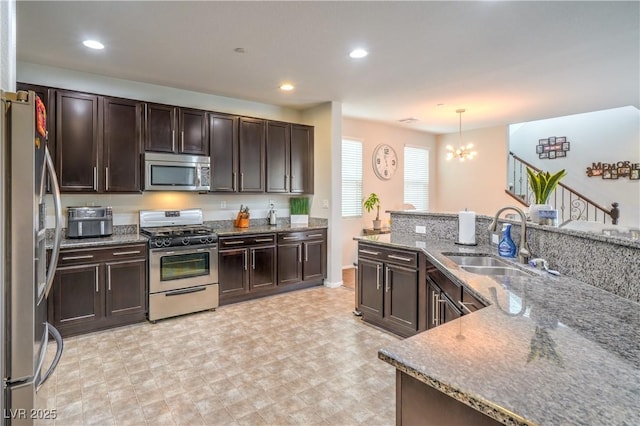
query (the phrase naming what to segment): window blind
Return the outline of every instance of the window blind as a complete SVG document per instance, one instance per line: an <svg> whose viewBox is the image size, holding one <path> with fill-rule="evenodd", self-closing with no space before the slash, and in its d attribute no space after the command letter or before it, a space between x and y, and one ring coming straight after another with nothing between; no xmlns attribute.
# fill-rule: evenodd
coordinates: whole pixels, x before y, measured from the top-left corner
<svg viewBox="0 0 640 426"><path fill-rule="evenodd" d="M342 217L355 217L362 216L362 143L358 141L343 139L342 144Z"/></svg>
<svg viewBox="0 0 640 426"><path fill-rule="evenodd" d="M404 204L411 204L418 210L428 210L429 206L429 153L427 149L409 146L404 146Z"/></svg>

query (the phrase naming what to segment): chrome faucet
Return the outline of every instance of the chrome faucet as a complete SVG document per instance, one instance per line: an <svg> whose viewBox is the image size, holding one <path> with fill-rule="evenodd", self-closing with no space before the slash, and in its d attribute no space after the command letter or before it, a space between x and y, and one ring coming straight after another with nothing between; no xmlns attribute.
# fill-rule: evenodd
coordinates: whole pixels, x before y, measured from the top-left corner
<svg viewBox="0 0 640 426"><path fill-rule="evenodd" d="M521 229L519 246L518 253L518 261L524 264L528 264L528 259L531 255L527 242L526 237L526 216L524 212L517 207L507 206L499 209L495 215L493 220L489 226L488 230L493 233L497 232L497 228L498 218L501 213L506 210L511 210L515 211L520 215L521 219Z"/></svg>

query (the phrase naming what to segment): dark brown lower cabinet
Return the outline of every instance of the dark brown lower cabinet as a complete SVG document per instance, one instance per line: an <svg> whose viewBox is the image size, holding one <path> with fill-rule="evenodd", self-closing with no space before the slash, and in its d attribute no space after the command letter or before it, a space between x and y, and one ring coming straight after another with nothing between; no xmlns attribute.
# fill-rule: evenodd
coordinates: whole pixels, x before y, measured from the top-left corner
<svg viewBox="0 0 640 426"><path fill-rule="evenodd" d="M276 239L275 234L258 234L254 235L244 235L240 237L224 237L219 239L219 256L218 275L220 294L220 303L224 304L251 298L276 287Z"/></svg>
<svg viewBox="0 0 640 426"><path fill-rule="evenodd" d="M419 426L440 425L463 426L471 425L478 426L494 426L502 423L437 390L403 372L396 370L396 426L402 426L421 425Z"/></svg>
<svg viewBox="0 0 640 426"><path fill-rule="evenodd" d="M278 234L278 286L282 286L305 283L321 283L326 276L327 250L326 230L321 229L317 230L284 232Z"/></svg>
<svg viewBox="0 0 640 426"><path fill-rule="evenodd" d="M364 320L375 324L403 336L410 336L425 328L424 321L419 312L419 307L424 291L420 286L420 279L419 256L417 252L405 251L394 249L393 250L371 245L359 244L358 257L358 275L357 292L358 308Z"/></svg>
<svg viewBox="0 0 640 426"><path fill-rule="evenodd" d="M49 320L65 337L143 321L147 311L147 274L146 245L142 244L94 249L77 249L61 251L54 279L53 287L48 299L48 312Z"/></svg>

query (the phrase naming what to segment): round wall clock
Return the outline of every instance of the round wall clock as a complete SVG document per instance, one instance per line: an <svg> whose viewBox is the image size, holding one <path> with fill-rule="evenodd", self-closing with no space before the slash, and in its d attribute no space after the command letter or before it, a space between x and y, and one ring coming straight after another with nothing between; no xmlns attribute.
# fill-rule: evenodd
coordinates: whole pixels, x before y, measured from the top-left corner
<svg viewBox="0 0 640 426"><path fill-rule="evenodd" d="M373 158L373 168L375 173L380 179L387 180L391 178L396 171L398 164L397 156L395 150L390 146L386 144L380 144L374 149Z"/></svg>

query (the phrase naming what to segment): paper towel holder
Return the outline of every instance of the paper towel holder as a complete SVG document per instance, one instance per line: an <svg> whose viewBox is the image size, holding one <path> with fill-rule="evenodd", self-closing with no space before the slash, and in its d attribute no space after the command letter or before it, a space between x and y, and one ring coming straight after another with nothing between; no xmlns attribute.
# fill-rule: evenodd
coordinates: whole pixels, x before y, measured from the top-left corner
<svg viewBox="0 0 640 426"><path fill-rule="evenodd" d="M477 246L476 237L472 238L473 242L461 242L462 238L460 237L461 233L462 230L461 225L462 214L468 212L468 208L465 208L464 212L460 212L459 214L458 223L458 240L454 242L456 245L467 246ZM469 212L473 215L474 221L474 225L473 227L475 232L475 212Z"/></svg>

